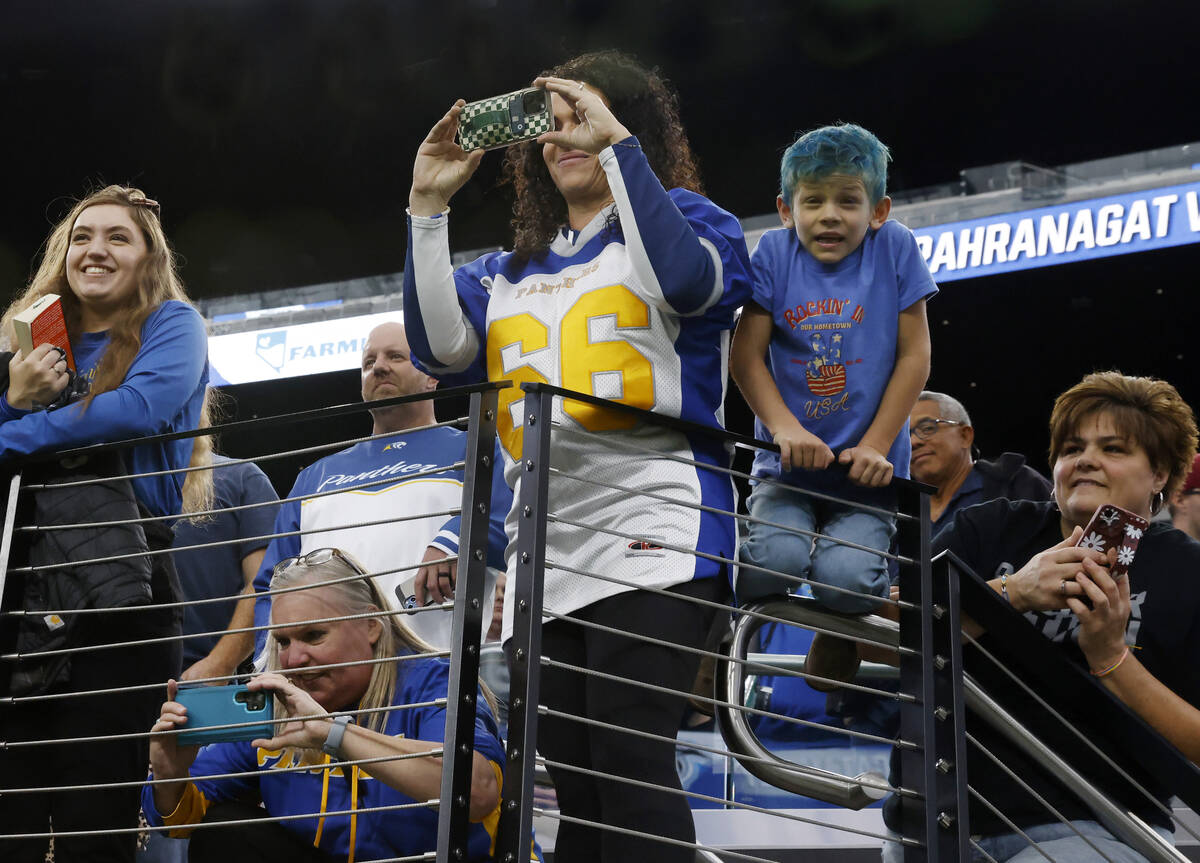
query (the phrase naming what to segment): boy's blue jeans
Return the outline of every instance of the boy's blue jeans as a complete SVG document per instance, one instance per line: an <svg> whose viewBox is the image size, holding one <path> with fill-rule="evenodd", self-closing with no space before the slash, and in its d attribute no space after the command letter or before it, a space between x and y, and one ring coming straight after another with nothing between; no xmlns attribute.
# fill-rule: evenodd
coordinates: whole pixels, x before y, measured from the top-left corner
<svg viewBox="0 0 1200 863"><path fill-rule="evenodd" d="M886 558L833 542L830 537L886 552L895 533L895 519L845 504L813 498L786 486L762 482L754 487L747 504L751 516L774 524L748 523L747 536L738 553L741 562L812 580L813 595L825 608L844 613L867 613L880 606L873 597L887 597L890 584ZM739 604L772 594L794 592L801 585L780 576L740 567L735 588ZM795 530L822 533L816 540ZM859 595L831 589L827 586L843 588Z"/></svg>

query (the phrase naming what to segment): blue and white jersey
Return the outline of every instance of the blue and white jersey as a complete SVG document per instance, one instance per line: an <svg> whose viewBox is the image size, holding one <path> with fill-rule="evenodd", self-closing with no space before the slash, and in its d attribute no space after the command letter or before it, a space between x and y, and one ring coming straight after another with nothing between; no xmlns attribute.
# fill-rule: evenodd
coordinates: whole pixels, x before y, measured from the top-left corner
<svg viewBox="0 0 1200 863"><path fill-rule="evenodd" d="M413 356L421 368L450 385L486 380L548 383L721 429L730 337L735 311L750 295L749 261L738 220L700 195L681 189L665 192L635 139L630 138L598 154L615 201L577 234L559 233L542 259L524 260L510 253L491 253L451 274L446 217L410 217L409 260L405 270L405 321ZM724 447L584 404L555 401L550 511L559 519L548 524L545 607L563 614L632 588L551 567L560 564L650 587L664 587L720 573L721 563L668 549L674 545L731 559L735 540L734 519L697 511L697 503L732 512L735 496L730 479L666 457L679 457L722 466L729 462ZM510 486L518 487L523 439L522 390L502 390L498 426ZM516 512L506 522L511 540L516 534ZM505 634L511 630L511 609L505 607ZM672 500L639 495L644 490Z"/></svg>
<svg viewBox="0 0 1200 863"><path fill-rule="evenodd" d="M458 553L460 515L455 514L462 504L463 468L454 466L463 461L467 434L454 428L439 427L375 438L323 458L301 471L276 520L275 533L302 533L272 539L255 582L256 591L268 591L274 565L281 560L327 546L351 552L375 576L382 595L395 602L397 587L409 598L418 563L429 545L436 545L452 556ZM511 493L496 471L489 529L489 574L485 599L494 591L495 569L503 570L505 539L503 519L511 504ZM403 618L419 637L441 649L450 645L450 613L430 611ZM269 614L269 597L259 597L256 606L256 625L266 625ZM266 633L258 633L258 646L260 653Z"/></svg>

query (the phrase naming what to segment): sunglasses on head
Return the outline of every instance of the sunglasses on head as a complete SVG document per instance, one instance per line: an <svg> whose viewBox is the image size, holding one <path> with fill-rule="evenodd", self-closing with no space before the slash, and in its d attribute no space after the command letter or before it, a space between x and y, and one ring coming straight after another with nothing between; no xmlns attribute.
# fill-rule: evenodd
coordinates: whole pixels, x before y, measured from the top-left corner
<svg viewBox="0 0 1200 863"><path fill-rule="evenodd" d="M277 575L295 565L316 566L330 561L336 558L344 563L361 576L367 574L347 555L337 548L328 547L316 549L304 555L286 558L278 562L273 569L273 575Z"/></svg>

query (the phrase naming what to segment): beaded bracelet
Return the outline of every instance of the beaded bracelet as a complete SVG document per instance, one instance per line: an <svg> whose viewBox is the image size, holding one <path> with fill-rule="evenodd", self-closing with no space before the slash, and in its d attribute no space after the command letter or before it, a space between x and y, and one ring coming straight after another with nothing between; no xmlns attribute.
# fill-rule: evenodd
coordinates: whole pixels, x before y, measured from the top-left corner
<svg viewBox="0 0 1200 863"><path fill-rule="evenodd" d="M1119 659L1105 669L1099 671L1091 670L1090 673L1097 678L1102 678L1110 675L1119 667L1120 667L1127 658L1130 652L1127 645Z"/></svg>
<svg viewBox="0 0 1200 863"><path fill-rule="evenodd" d="M1003 599L1011 605L1011 598L1009 595L1007 588L1007 583L1009 575L1007 572L1002 572L1000 576L1000 593Z"/></svg>

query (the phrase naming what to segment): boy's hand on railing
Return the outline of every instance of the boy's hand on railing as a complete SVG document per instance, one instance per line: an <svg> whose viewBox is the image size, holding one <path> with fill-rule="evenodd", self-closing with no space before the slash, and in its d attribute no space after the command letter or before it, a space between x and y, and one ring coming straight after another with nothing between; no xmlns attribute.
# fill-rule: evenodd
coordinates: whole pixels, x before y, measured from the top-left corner
<svg viewBox="0 0 1200 863"><path fill-rule="evenodd" d="M893 474L893 467L885 455L869 445L860 443L860 444L842 451L838 457L838 463L849 466L848 478L853 482L864 487L881 487L890 484Z"/></svg>
<svg viewBox="0 0 1200 863"><path fill-rule="evenodd" d="M830 448L819 438L806 430L800 423L793 418L792 422L780 425L773 437L773 442L780 447L781 469L786 472L794 469L817 470L826 469L834 460L834 456Z"/></svg>

